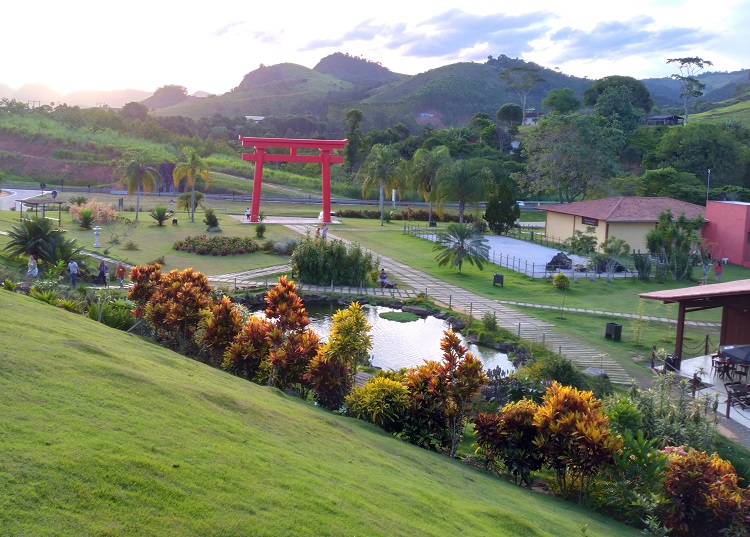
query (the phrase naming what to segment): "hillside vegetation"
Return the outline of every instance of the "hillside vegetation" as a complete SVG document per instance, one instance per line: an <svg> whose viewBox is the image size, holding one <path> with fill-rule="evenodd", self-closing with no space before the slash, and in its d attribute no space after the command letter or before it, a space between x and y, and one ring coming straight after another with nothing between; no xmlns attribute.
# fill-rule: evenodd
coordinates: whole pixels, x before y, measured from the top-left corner
<svg viewBox="0 0 750 537"><path fill-rule="evenodd" d="M5 344L0 362L0 402L4 410L0 418L0 489L0 527L3 535L222 535L379 535L580 536L581 526L588 523L588 536L636 536L638 532L565 502L513 486L446 458L399 441L362 422L329 413L271 389L260 387L94 322L13 293L0 290L0 337Z"/></svg>

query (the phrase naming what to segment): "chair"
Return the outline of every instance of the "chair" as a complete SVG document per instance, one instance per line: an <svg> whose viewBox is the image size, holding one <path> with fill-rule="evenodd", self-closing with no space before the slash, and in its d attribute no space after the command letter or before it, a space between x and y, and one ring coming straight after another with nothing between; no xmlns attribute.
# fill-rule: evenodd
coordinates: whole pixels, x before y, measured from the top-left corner
<svg viewBox="0 0 750 537"><path fill-rule="evenodd" d="M747 385L748 373L750 369L750 364L743 363L741 364L736 364L734 373L733 380Z"/></svg>

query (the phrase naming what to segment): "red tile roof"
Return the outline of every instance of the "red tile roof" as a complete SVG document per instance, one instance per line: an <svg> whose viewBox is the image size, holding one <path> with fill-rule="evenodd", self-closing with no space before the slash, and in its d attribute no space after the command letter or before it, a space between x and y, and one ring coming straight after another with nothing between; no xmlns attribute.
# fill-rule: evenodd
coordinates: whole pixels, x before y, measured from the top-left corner
<svg viewBox="0 0 750 537"><path fill-rule="evenodd" d="M672 213L675 218L684 212L688 219L693 219L700 215L705 217L705 207L666 197L619 197L545 206L539 208L546 211L591 218L609 222L657 222L660 213L670 208Z"/></svg>

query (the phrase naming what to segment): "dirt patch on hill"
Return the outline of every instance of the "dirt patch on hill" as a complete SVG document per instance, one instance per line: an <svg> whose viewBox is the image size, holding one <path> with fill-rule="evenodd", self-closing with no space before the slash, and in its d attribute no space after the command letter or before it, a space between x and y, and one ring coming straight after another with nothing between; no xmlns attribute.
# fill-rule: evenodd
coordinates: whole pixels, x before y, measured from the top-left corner
<svg viewBox="0 0 750 537"><path fill-rule="evenodd" d="M66 184L84 186L90 184L109 184L113 181L112 177L114 166L65 161L53 157L56 151L63 150L97 152L91 150L52 141L48 139L30 140L25 140L6 133L0 133L0 168L0 172L5 172L54 184L64 180ZM109 158L114 158L114 155L105 155Z"/></svg>

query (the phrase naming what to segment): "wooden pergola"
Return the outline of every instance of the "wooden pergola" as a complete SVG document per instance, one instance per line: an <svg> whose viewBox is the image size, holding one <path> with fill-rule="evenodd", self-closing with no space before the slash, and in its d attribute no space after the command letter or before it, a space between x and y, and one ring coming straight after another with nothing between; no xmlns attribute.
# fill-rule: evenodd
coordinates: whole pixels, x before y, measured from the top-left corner
<svg viewBox="0 0 750 537"><path fill-rule="evenodd" d="M28 214L27 210L33 208L35 217L39 219L39 209L41 206L42 218L48 218L57 221L59 227L61 224L61 209L63 202L53 198L30 198L32 199L19 200L16 202L21 204L20 216L20 220L28 219L27 214ZM47 215L47 206L53 206L57 205L58 216L56 219Z"/></svg>
<svg viewBox="0 0 750 537"><path fill-rule="evenodd" d="M639 298L658 300L668 303L678 303L677 330L674 355L682 358L685 319L687 313L723 307L720 334L719 346L750 343L750 279L729 282L678 289L651 292L639 294Z"/></svg>

